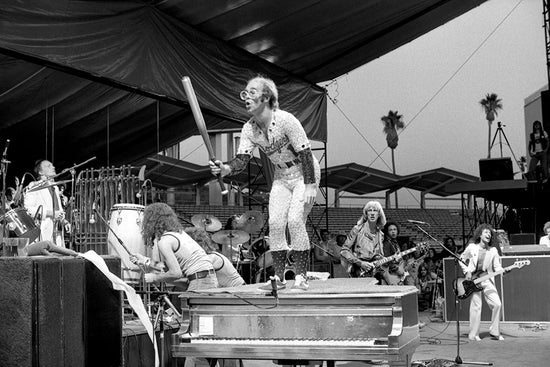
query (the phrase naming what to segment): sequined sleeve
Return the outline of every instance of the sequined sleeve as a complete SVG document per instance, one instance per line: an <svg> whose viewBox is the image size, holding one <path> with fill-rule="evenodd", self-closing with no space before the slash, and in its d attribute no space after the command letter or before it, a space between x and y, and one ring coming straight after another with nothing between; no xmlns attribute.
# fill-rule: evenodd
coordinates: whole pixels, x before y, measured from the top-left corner
<svg viewBox="0 0 550 367"><path fill-rule="evenodd" d="M231 168L231 172L228 176L232 176L237 174L246 168L247 165L251 158L251 156L246 154L237 154L234 158L227 163L230 167Z"/></svg>
<svg viewBox="0 0 550 367"><path fill-rule="evenodd" d="M310 148L307 148L297 153L302 164L302 168L304 179L304 184L312 184L316 183L315 178L315 171L312 152Z"/></svg>

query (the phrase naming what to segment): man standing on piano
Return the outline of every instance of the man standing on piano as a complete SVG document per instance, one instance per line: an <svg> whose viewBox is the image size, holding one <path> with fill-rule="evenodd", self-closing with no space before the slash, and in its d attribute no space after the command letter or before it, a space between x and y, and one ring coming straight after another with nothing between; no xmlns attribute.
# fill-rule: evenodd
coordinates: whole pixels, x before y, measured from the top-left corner
<svg viewBox="0 0 550 367"><path fill-rule="evenodd" d="M311 150L310 143L299 120L290 113L279 109L278 92L276 85L271 79L259 76L251 79L239 96L245 102L245 107L251 117L241 130L241 141L236 156L225 165L221 161L209 162L212 174L225 176L236 174L245 169L256 146L269 157L275 168L274 179L270 193L269 210L270 246L275 274L274 278L278 288L284 288L286 283L284 276L288 247L286 236L286 229L288 225L296 270L296 276L293 288L307 290L308 286L306 274L309 261L310 243L305 224L308 214L312 207L317 194L317 190L320 179L320 165Z"/></svg>
<svg viewBox="0 0 550 367"><path fill-rule="evenodd" d="M383 257L383 244L384 236L382 229L387 221L381 205L378 201L368 201L363 210L363 214L357 223L352 229L348 235L346 241L342 247L340 254L348 268L348 272L351 277L357 277L374 276L381 282L380 274L375 272L374 266L371 262L377 259Z"/></svg>
<svg viewBox="0 0 550 367"><path fill-rule="evenodd" d="M41 233L39 239L43 241L51 241L58 246L65 247L63 232L63 228L65 220L65 215L60 198L60 192L57 186L53 184L53 179L56 175L55 167L49 160L38 160L35 165L35 172L39 179L30 183L26 188L26 192L24 196L24 206L30 216L40 219L40 227Z"/></svg>

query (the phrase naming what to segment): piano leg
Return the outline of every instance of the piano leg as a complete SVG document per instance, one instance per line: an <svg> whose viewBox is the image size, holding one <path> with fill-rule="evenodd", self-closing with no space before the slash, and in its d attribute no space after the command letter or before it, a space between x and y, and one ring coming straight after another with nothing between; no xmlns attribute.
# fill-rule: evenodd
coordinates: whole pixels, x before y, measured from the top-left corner
<svg viewBox="0 0 550 367"><path fill-rule="evenodd" d="M412 361L412 354L406 354L404 355L405 359L404 360L390 361L388 363L390 367L411 367Z"/></svg>

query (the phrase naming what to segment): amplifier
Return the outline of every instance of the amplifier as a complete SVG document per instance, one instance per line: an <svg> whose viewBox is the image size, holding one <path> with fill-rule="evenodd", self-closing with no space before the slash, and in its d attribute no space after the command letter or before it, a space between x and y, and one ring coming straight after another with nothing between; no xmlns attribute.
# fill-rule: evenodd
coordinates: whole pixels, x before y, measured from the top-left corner
<svg viewBox="0 0 550 367"><path fill-rule="evenodd" d="M512 161L510 157L504 157L502 158L497 158L479 159L479 165L480 177L481 181L509 180L513 180L513 176Z"/></svg>

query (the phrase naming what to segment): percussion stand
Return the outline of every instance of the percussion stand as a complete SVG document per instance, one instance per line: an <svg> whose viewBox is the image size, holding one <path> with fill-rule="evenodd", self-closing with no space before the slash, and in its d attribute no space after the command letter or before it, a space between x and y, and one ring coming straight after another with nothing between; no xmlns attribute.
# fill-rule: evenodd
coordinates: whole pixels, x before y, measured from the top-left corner
<svg viewBox="0 0 550 367"><path fill-rule="evenodd" d="M456 291L454 296L455 302L455 307L456 335L457 355L455 358L454 362L459 365L463 364L480 365L491 366L494 364L490 362L467 361L463 361L460 355L460 325L458 308L459 302ZM415 226L421 231L437 243L453 257L454 257L455 269L455 279L458 279L458 267L460 263L467 265L458 255L449 249L441 242L436 239L430 234L417 224L415 222ZM437 281L435 286L438 286Z"/></svg>
<svg viewBox="0 0 550 367"><path fill-rule="evenodd" d="M149 293L157 296L156 303L158 307L156 316L154 321L153 328L154 332L157 328L157 324L159 328L160 350L160 366L165 366L165 335L164 320L163 316L166 305L171 309L176 317L181 318L181 314L171 302L168 297L168 292L164 292L160 290L154 285L155 291Z"/></svg>

